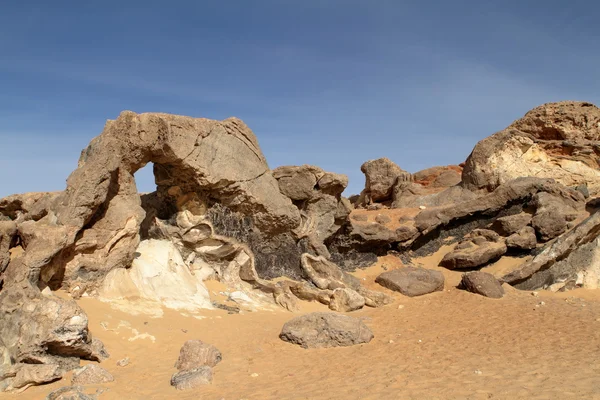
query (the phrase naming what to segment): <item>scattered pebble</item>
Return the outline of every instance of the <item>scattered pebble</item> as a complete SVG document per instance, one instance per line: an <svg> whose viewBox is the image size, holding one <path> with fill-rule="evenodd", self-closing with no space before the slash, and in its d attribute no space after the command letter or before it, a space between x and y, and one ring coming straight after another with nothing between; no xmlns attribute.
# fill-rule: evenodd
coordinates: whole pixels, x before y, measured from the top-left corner
<svg viewBox="0 0 600 400"><path fill-rule="evenodd" d="M252 373L250 376L254 378L258 377L260 375L257 373Z"/></svg>
<svg viewBox="0 0 600 400"><path fill-rule="evenodd" d="M398 309L402 309L406 306L403 305L400 305L399 304Z"/></svg>
<svg viewBox="0 0 600 400"><path fill-rule="evenodd" d="M477 375L482 375L482 371L480 370L476 370L473 372Z"/></svg>
<svg viewBox="0 0 600 400"><path fill-rule="evenodd" d="M418 340L418 343L422 343L422 340Z"/></svg>
<svg viewBox="0 0 600 400"><path fill-rule="evenodd" d="M387 343L392 344L395 342L393 340L388 340L390 341Z"/></svg>
<svg viewBox="0 0 600 400"><path fill-rule="evenodd" d="M130 361L131 360L127 357L117 361L116 364L116 365L120 367L124 367L128 365Z"/></svg>

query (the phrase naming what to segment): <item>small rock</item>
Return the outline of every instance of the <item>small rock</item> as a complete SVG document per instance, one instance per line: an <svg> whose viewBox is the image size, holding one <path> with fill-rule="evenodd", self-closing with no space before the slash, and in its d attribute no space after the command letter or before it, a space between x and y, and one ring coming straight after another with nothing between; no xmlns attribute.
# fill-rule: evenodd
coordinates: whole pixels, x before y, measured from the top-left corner
<svg viewBox="0 0 600 400"><path fill-rule="evenodd" d="M492 275L488 273L480 271L477 271L468 273L462 275L461 286L466 290L473 293L479 294L486 297L495 298L502 298L504 295L504 289L498 280Z"/></svg>
<svg viewBox="0 0 600 400"><path fill-rule="evenodd" d="M222 354L215 346L205 343L200 340L187 340L180 350L179 357L174 367L181 371L195 369L204 366L215 367L222 359Z"/></svg>
<svg viewBox="0 0 600 400"><path fill-rule="evenodd" d="M531 295L535 297L538 297L539 295L539 293L535 291L531 292Z"/></svg>
<svg viewBox="0 0 600 400"><path fill-rule="evenodd" d="M406 306L403 305L398 305L398 309L402 309Z"/></svg>
<svg viewBox="0 0 600 400"><path fill-rule="evenodd" d="M338 288L334 290L330 300L329 307L331 310L341 312L349 312L357 310L363 308L365 304L365 298L355 291L351 289L347 288Z"/></svg>
<svg viewBox="0 0 600 400"><path fill-rule="evenodd" d="M444 277L441 272L422 268L413 267L409 266L385 272L381 274L376 278L376 282L382 286L401 293L410 297L418 296L438 291L442 291L444 287Z"/></svg>
<svg viewBox="0 0 600 400"><path fill-rule="evenodd" d="M60 388L48 394L45 400L95 400L95 396L91 397L84 392L84 388L81 386L69 386Z"/></svg>
<svg viewBox="0 0 600 400"><path fill-rule="evenodd" d="M71 382L72 385L79 385L98 384L110 382L114 382L114 377L107 371L103 368L96 364L89 364L81 368L75 370Z"/></svg>
<svg viewBox="0 0 600 400"><path fill-rule="evenodd" d="M127 357L117 361L116 365L120 367L124 367L128 365L130 363L130 359Z"/></svg>
<svg viewBox="0 0 600 400"><path fill-rule="evenodd" d="M212 371L210 367L206 366L184 371L180 371L174 374L171 378L170 384L179 390L183 390L192 389L202 385L210 384L212 381Z"/></svg>
<svg viewBox="0 0 600 400"><path fill-rule="evenodd" d="M478 370L476 370L473 372L477 375L482 375L482 371Z"/></svg>
<svg viewBox="0 0 600 400"><path fill-rule="evenodd" d="M260 375L257 373L252 373L250 376L254 378L258 377Z"/></svg>
<svg viewBox="0 0 600 400"><path fill-rule="evenodd" d="M537 244L537 239L534 227L526 226L516 233L509 236L506 240L506 244L508 248L520 250L531 250L536 248Z"/></svg>
<svg viewBox="0 0 600 400"><path fill-rule="evenodd" d="M279 337L283 340L295 344L297 344L306 349L311 348L323 348L343 346L350 346L370 342L374 336L371 330L359 319L344 315L333 313L316 312L294 318L286 323L283 327Z"/></svg>

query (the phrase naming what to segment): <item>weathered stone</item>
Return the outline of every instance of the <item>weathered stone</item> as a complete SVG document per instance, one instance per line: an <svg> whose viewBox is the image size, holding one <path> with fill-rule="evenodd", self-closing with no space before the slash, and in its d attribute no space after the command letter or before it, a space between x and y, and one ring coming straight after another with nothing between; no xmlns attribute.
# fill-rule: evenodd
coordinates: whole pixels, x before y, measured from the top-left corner
<svg viewBox="0 0 600 400"><path fill-rule="evenodd" d="M392 194L392 190L397 181L411 181L411 174L403 170L390 160L386 158L379 158L381 159L372 160L365 162L361 167L361 171L365 174L366 180L364 195L367 203L384 201L390 199Z"/></svg>
<svg viewBox="0 0 600 400"><path fill-rule="evenodd" d="M500 282L491 274L480 271L477 271L468 273L462 275L461 286L465 288L467 291L491 298L500 298L504 296L504 290Z"/></svg>
<svg viewBox="0 0 600 400"><path fill-rule="evenodd" d="M515 286L520 289L529 290L537 289L552 285L558 281L564 282L570 279L576 280L577 274L593 268L598 264L595 250L596 246L594 243L600 234L600 212L596 212L572 229L555 240L545 245L541 252L531 260L523 264L503 277L502 281Z"/></svg>
<svg viewBox="0 0 600 400"><path fill-rule="evenodd" d="M416 183L408 182L400 182L394 186L393 195L392 197L393 201L391 207L396 208L440 207L457 204L478 198L476 194L460 186L451 186L444 190L439 189L433 190Z"/></svg>
<svg viewBox="0 0 600 400"><path fill-rule="evenodd" d="M345 190L348 185L348 178L346 175L329 172L325 172L322 177L318 180L317 184L320 190L325 193L332 195L339 195Z"/></svg>
<svg viewBox="0 0 600 400"><path fill-rule="evenodd" d="M503 236L509 236L518 232L531 223L532 217L529 213L520 213L518 214L497 218L492 227L495 229Z"/></svg>
<svg viewBox="0 0 600 400"><path fill-rule="evenodd" d="M442 291L444 287L444 277L441 272L417 267L409 266L385 272L379 275L376 279L377 283L391 290L399 292L407 296L411 297L423 295L438 291Z"/></svg>
<svg viewBox="0 0 600 400"><path fill-rule="evenodd" d="M459 184L462 178L462 167L455 165L450 165L448 166L438 166L426 169L415 173L413 176L415 182L424 186L439 187L450 187Z"/></svg>
<svg viewBox="0 0 600 400"><path fill-rule="evenodd" d="M205 343L200 340L187 340L180 350L179 357L174 367L181 371L184 370L189 370L205 366L214 367L223 359L220 351L215 346Z"/></svg>
<svg viewBox="0 0 600 400"><path fill-rule="evenodd" d="M325 172L318 167L307 165L301 166L287 166L279 167L272 171L273 175L278 182L281 193L293 200L306 200L312 198L315 191L315 188L319 179L324 176Z"/></svg>
<svg viewBox="0 0 600 400"><path fill-rule="evenodd" d="M17 364L12 367L10 372L3 377L0 375L0 379L10 377L7 391L18 390L24 390L28 387L52 382L62 378L62 371L58 364L49 365L37 364Z"/></svg>
<svg viewBox="0 0 600 400"><path fill-rule="evenodd" d="M195 388L204 385L210 384L212 381L212 370L209 366L204 366L193 369L180 371L174 374L171 378L170 384L179 390L187 390Z"/></svg>
<svg viewBox="0 0 600 400"><path fill-rule="evenodd" d="M72 385L81 385L100 384L114 381L114 377L107 371L103 368L98 365L94 364L89 364L85 366L74 371L73 376L71 382Z"/></svg>
<svg viewBox="0 0 600 400"><path fill-rule="evenodd" d="M546 193L537 193L533 199L533 203L536 207L536 211L532 219L532 225L535 229L537 233L543 241L548 241L564 233L568 228L568 222L576 220L580 212L583 212L583 196L578 204L573 204L572 201L568 203L562 198ZM577 207L580 209L578 213Z"/></svg>
<svg viewBox="0 0 600 400"><path fill-rule="evenodd" d="M541 178L551 178L566 186L575 186L585 183L594 195L600 188L600 173L594 146L600 138L600 109L590 103L582 102L560 102L545 104L530 111L522 118L516 121L507 128L479 142L465 163L463 174L463 184L472 190L482 189L493 190L500 185L518 177L533 176Z"/></svg>
<svg viewBox="0 0 600 400"><path fill-rule="evenodd" d="M355 291L351 289L347 288L338 288L333 291L329 305L330 310L341 312L349 312L357 310L363 308L365 305L365 298Z"/></svg>
<svg viewBox="0 0 600 400"><path fill-rule="evenodd" d="M103 359L105 355L100 341L93 341L89 333L87 317L81 308L73 301L64 300L54 296L44 296L39 291L27 286L23 287L10 286L3 288L0 292L0 336L12 360L17 363L40 364L56 364L67 370L77 367L81 358L96 361Z"/></svg>
<svg viewBox="0 0 600 400"><path fill-rule="evenodd" d="M304 348L322 348L344 346L350 346L370 342L374 336L370 329L359 319L334 313L324 313L318 312L297 317L287 322L284 326L279 336L282 340L299 345Z"/></svg>
<svg viewBox="0 0 600 400"><path fill-rule="evenodd" d="M537 241L536 234L534 228L529 226L526 226L516 233L513 234L506 239L506 244L509 249L524 250L531 250L537 247Z"/></svg>
<svg viewBox="0 0 600 400"><path fill-rule="evenodd" d="M88 395L84 392L84 388L81 386L70 386L68 387L63 387L52 392L44 399L47 400L96 400L96 397Z"/></svg>
<svg viewBox="0 0 600 400"><path fill-rule="evenodd" d="M483 243L476 243L476 240L467 241L468 246L460 245L453 251L445 255L440 264L442 266L449 269L454 269L473 268L482 266L489 262L498 258L506 253L507 247L503 241L497 242L492 242L484 240Z"/></svg>

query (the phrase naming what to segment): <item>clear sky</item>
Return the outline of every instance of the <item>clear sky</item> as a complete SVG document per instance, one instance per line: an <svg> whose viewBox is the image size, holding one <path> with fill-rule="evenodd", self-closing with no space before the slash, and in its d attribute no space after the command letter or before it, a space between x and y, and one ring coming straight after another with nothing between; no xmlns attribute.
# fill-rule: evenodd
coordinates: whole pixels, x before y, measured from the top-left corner
<svg viewBox="0 0 600 400"><path fill-rule="evenodd" d="M360 192L365 182L359 166L366 160L386 156L411 173L435 165L462 163L477 141L510 124L530 109L545 102L572 99L600 103L600 2L592 0L505 0L492 2L479 0L314 0L62 1L3 1L0 7L0 197L18 192L63 190L68 175L76 166L80 151L102 130L106 119L115 119L122 110L165 112L218 119L236 116L244 120L254 131L271 166L311 164L350 176L349 194ZM140 192L153 190L153 178L147 169L136 175Z"/></svg>

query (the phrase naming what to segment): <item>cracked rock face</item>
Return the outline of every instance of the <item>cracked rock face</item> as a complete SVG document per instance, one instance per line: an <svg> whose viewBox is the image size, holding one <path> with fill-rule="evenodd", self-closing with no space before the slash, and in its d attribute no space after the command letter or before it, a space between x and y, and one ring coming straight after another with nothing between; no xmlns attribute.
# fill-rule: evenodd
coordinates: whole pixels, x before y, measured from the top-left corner
<svg viewBox="0 0 600 400"><path fill-rule="evenodd" d="M492 190L504 183L521 176L535 176L541 178L552 178L566 186L586 185L590 194L595 195L600 191L600 169L598 162L600 131L600 109L592 104L584 102L560 102L545 104L530 111L522 118L516 121L505 129L479 142L466 161L462 177L463 184L471 190L485 189Z"/></svg>

